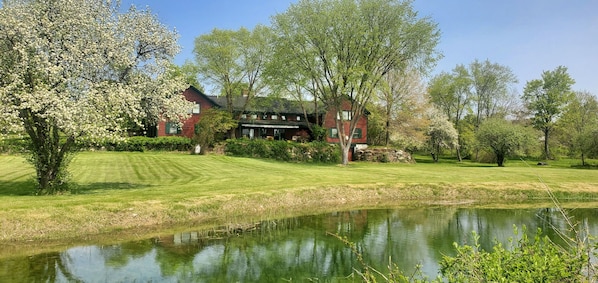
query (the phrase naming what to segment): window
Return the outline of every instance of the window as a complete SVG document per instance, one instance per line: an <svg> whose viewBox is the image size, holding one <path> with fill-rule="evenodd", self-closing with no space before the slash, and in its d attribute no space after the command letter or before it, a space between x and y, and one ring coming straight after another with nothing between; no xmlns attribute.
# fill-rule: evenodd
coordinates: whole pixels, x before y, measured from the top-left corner
<svg viewBox="0 0 598 283"><path fill-rule="evenodd" d="M299 121L301 120L301 116L299 115L297 115L296 120Z"/></svg>
<svg viewBox="0 0 598 283"><path fill-rule="evenodd" d="M199 103L195 103L193 107L190 112L192 113L190 114L200 114L201 110L201 107Z"/></svg>
<svg viewBox="0 0 598 283"><path fill-rule="evenodd" d="M329 137L332 138L338 138L339 136L338 137L338 132L337 128L332 128L330 129L329 130Z"/></svg>
<svg viewBox="0 0 598 283"><path fill-rule="evenodd" d="M284 115L282 115L281 118L283 121L286 121L286 116Z"/></svg>
<svg viewBox="0 0 598 283"><path fill-rule="evenodd" d="M274 120L278 120L278 115L273 114L272 116L271 114L271 119Z"/></svg>
<svg viewBox="0 0 598 283"><path fill-rule="evenodd" d="M252 114L251 117L251 119L256 120L257 118L257 114Z"/></svg>
<svg viewBox="0 0 598 283"><path fill-rule="evenodd" d="M167 122L166 125L165 129L165 133L169 135L176 135L181 133L181 129L178 124L179 123L171 122Z"/></svg>
<svg viewBox="0 0 598 283"><path fill-rule="evenodd" d="M360 128L356 128L353 134L353 138L356 139L361 139L362 137L362 129Z"/></svg>
<svg viewBox="0 0 598 283"><path fill-rule="evenodd" d="M330 128L329 131L329 137L332 138L339 138L339 134L337 128ZM353 138L356 139L356 138L358 139L363 137L361 128L356 128L353 134Z"/></svg>
<svg viewBox="0 0 598 283"><path fill-rule="evenodd" d="M243 128L242 131L242 136L245 138L253 139L254 137L254 129L252 128Z"/></svg>
<svg viewBox="0 0 598 283"><path fill-rule="evenodd" d="M350 121L352 118L352 112L350 111L345 111L347 110L343 111L342 110L342 115L343 121ZM340 120L340 117L338 111L337 114L337 120Z"/></svg>
<svg viewBox="0 0 598 283"><path fill-rule="evenodd" d="M247 114L242 114L241 117L241 119L247 119Z"/></svg>
<svg viewBox="0 0 598 283"><path fill-rule="evenodd" d="M279 140L283 140L284 135L285 131L284 129L274 129L274 139Z"/></svg>

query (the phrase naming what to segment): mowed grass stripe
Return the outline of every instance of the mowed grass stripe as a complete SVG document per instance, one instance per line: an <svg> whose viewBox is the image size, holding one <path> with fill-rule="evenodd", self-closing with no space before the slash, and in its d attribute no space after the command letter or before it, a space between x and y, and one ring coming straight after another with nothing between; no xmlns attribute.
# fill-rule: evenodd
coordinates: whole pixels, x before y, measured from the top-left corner
<svg viewBox="0 0 598 283"><path fill-rule="evenodd" d="M106 184L108 191L110 184L128 184L134 187L167 187L171 190L190 188L207 191L224 191L232 193L240 193L253 190L266 190L320 186L335 186L363 184L426 183L477 183L500 182L511 183L526 182L541 185L542 181L551 186L572 185L581 182L592 185L598 183L598 171L534 166L518 161L507 162L508 167L498 168L488 164L480 164L468 162L443 164L422 163L418 164L396 164L354 163L347 167L335 165L301 164L214 155L204 156L196 156L179 153L155 152L136 153L106 152L84 152L77 155L69 168L75 183L82 184ZM2 156L2 176L0 182L24 181L34 176L33 168L22 157Z"/></svg>
<svg viewBox="0 0 598 283"><path fill-rule="evenodd" d="M31 196L35 185L30 181L35 174L32 166L19 156L0 156L0 169L8 173L0 175L0 220L4 234L0 234L0 240L54 239L152 226L174 225L216 220L226 222L245 218L260 219L346 209L353 209L376 205L399 205L405 201L419 201L423 203L475 201L498 203L509 203L531 199L548 199L544 183L562 196L589 200L598 199L598 171L574 169L566 166L531 166L522 162L509 162L505 168L466 161L461 163L446 161L436 164L432 163L404 164L353 163L348 166L292 163L215 155L197 156L179 153L159 152L130 153L125 152L81 152L76 155L70 167L74 187L80 187L71 194L52 196Z"/></svg>
<svg viewBox="0 0 598 283"><path fill-rule="evenodd" d="M29 175L34 172L31 164L27 162L24 158L17 156L12 156L0 155L0 176L2 180L7 181L23 181L23 178Z"/></svg>

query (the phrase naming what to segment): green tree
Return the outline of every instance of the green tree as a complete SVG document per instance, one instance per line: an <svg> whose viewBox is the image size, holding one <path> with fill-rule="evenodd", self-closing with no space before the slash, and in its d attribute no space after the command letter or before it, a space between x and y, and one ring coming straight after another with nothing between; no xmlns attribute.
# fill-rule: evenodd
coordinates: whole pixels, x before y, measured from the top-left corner
<svg viewBox="0 0 598 283"><path fill-rule="evenodd" d="M414 71L404 71L392 70L383 77L380 89L377 93L376 102L384 107L383 117L385 118L384 132L385 131L384 145L388 146L391 141L392 124L399 124L403 121L418 114L426 105L425 101L421 101L425 92L425 88L418 73ZM407 115L400 115L404 113L408 111Z"/></svg>
<svg viewBox="0 0 598 283"><path fill-rule="evenodd" d="M213 146L215 141L216 141L229 130L237 126L237 120L233 119L229 112L212 108L204 111L203 115L199 122L195 125L196 129L196 132L194 136L194 141L198 143L201 147L201 153L203 154L209 147Z"/></svg>
<svg viewBox="0 0 598 283"><path fill-rule="evenodd" d="M215 29L209 34L201 35L195 39L194 52L199 73L207 82L220 90L226 98L227 104L226 109L236 120L251 101L251 100L262 87L262 73L267 59L271 57L272 49L272 33L268 27L258 25L252 31L242 28L236 31ZM240 105L235 105L234 101L243 96L247 97ZM234 137L234 131L231 131L231 137ZM244 89L239 89L242 85Z"/></svg>
<svg viewBox="0 0 598 283"><path fill-rule="evenodd" d="M180 94L185 87L183 81L171 78L167 71L171 61L178 50L176 33L160 23L150 11L138 10L133 7L123 14L115 1L67 0L44 1L40 0L5 0L0 9L0 120L12 126L10 130L25 132L31 140L31 160L36 170L38 189L37 194L52 193L67 189L66 180L69 153L74 153L76 142L81 141L115 138L127 130L126 126L131 120L140 125L144 122L155 123L161 118L177 121L185 116L189 105Z"/></svg>
<svg viewBox="0 0 598 283"><path fill-rule="evenodd" d="M493 118L483 121L476 134L476 137L480 146L489 148L495 156L498 167L503 167L505 160L509 155L513 154L522 149L533 141L532 135L530 135L526 128L520 125L514 124L501 118Z"/></svg>
<svg viewBox="0 0 598 283"><path fill-rule="evenodd" d="M442 73L434 77L429 83L428 90L431 102L440 110L441 110L454 125L458 133L458 144L461 145L461 137L462 127L461 122L465 114L471 106L471 79L467 69L462 65L457 65L452 71L452 73ZM456 147L458 160L462 162L461 146Z"/></svg>
<svg viewBox="0 0 598 283"><path fill-rule="evenodd" d="M171 72L173 77L182 77L187 84L195 87L203 92L204 90L203 86L198 80L199 73L199 69L197 65L196 65L191 61L187 60L180 66L172 64L171 68Z"/></svg>
<svg viewBox="0 0 598 283"><path fill-rule="evenodd" d="M571 101L568 105L559 121L558 126L565 132L563 135L564 143L568 145L572 156L580 155L582 166L586 166L586 157L595 155L598 142L596 138L598 131L598 102L595 96L587 92L576 92Z"/></svg>
<svg viewBox="0 0 598 283"><path fill-rule="evenodd" d="M476 118L475 126L477 128L484 119L495 117L505 117L514 102L514 98L511 94L511 88L518 80L509 67L494 63L487 60L483 62L476 60L469 65L469 72L471 77L472 89L472 99L473 109L475 110Z"/></svg>
<svg viewBox="0 0 598 283"><path fill-rule="evenodd" d="M563 66L559 66L554 71L543 71L541 79L537 79L527 82L524 91L523 98L528 109L532 111L533 115L532 120L532 125L543 132L544 136L544 146L543 151L544 157L548 159L552 157L549 150L549 139L556 123L571 99L572 94L571 87L575 81L571 78L567 72L567 68Z"/></svg>
<svg viewBox="0 0 598 283"><path fill-rule="evenodd" d="M300 0L286 11L273 17L273 28L277 37L275 51L288 57L286 62L278 67L290 69L284 73L300 72L306 83L312 84L317 98L328 110L337 112L336 125L340 136L349 138L340 140L343 164L348 164L348 154L357 122L364 113L365 108L385 75L391 70L404 70L408 66L413 66L424 74L440 56L435 49L440 35L436 25L428 18L419 18L413 9L410 1L378 0L359 1L355 0ZM343 119L343 105L347 100L351 103L351 114L348 120ZM344 131L347 123L349 132Z"/></svg>
<svg viewBox="0 0 598 283"><path fill-rule="evenodd" d="M458 133L453 125L443 113L435 109L429 112L430 118L430 123L426 132L428 139L428 147L435 163L439 161L439 156L442 152L442 148L451 148L459 146L458 143Z"/></svg>

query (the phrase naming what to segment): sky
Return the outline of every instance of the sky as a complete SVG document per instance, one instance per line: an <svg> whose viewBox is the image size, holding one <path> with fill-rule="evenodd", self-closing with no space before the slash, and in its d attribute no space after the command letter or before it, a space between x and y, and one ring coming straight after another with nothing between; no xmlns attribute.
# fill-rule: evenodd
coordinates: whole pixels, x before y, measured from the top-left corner
<svg viewBox="0 0 598 283"><path fill-rule="evenodd" d="M572 90L585 91L598 95L598 14L598 0L506 0L496 1L474 0L414 0L413 6L420 16L430 18L437 23L441 34L441 39L437 49L444 55L430 74L449 72L458 64L468 65L476 59L482 61L487 60L510 68L520 81L514 87L519 95L523 93L523 88L528 81L541 78L542 72L553 70L562 65L568 68L569 75L576 81ZM124 8L132 4L139 8L149 7L162 23L177 30L180 36L181 53L175 58L175 63L181 64L187 60L194 61L193 50L194 39L200 35L210 33L214 28L235 30L244 27L250 29L258 24L269 25L271 16L284 12L295 0L169 0L121 0Z"/></svg>

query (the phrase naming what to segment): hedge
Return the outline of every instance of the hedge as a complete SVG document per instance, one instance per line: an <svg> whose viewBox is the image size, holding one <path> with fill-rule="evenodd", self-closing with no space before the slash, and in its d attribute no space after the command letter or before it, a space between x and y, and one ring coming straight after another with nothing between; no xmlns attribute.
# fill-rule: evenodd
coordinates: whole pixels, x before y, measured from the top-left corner
<svg viewBox="0 0 598 283"><path fill-rule="evenodd" d="M322 142L300 143L289 141L275 141L259 139L252 140L246 139L228 139L225 145L225 154L231 156L271 159L285 161L324 163L336 163L340 162L341 156L339 147L333 144Z"/></svg>
<svg viewBox="0 0 598 283"><path fill-rule="evenodd" d="M94 146L110 151L185 151L189 151L194 147L190 138L176 136L158 137L153 138L141 136L134 136L118 142L107 142Z"/></svg>
<svg viewBox="0 0 598 283"><path fill-rule="evenodd" d="M19 137L9 137L5 138L0 138L0 152L3 153L13 154L16 153L25 153L29 147L30 143L29 142L29 138Z"/></svg>

